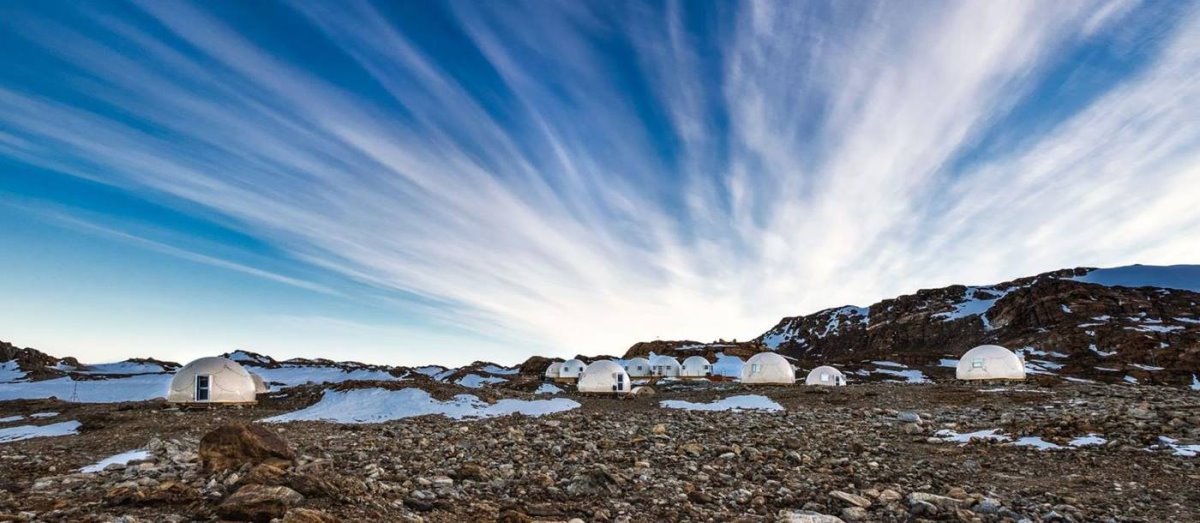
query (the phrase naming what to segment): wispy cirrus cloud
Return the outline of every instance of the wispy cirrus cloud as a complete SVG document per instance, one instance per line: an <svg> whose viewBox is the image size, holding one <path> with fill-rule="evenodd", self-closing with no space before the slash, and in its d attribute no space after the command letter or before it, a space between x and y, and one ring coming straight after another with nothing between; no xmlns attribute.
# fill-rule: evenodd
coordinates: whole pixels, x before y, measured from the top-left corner
<svg viewBox="0 0 1200 523"><path fill-rule="evenodd" d="M141 2L120 17L85 9L66 22L31 15L8 17L7 25L27 44L58 61L48 66L60 87L43 92L18 77L0 84L0 152L19 161L95 180L153 199L191 202L224 224L276 245L291 259L391 293L438 304L420 313L442 324L517 341L510 352L618 352L633 341L663 337L754 337L778 317L850 302L862 303L931 285L991 281L1064 266L1193 262L1200 253L1198 110L1200 19L1192 8L1113 3L969 2L939 5L831 4L452 3L434 13L364 2L295 4L286 8L293 37L278 37L269 21L187 3ZM1058 76L1084 75L1097 54L1112 55L1105 78L1075 110L1056 110Z"/></svg>

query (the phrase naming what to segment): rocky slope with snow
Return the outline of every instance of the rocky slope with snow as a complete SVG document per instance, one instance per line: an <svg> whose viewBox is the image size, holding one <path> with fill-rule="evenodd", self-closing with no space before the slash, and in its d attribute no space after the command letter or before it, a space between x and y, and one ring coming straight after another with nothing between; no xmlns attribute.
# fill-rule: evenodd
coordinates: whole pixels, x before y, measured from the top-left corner
<svg viewBox="0 0 1200 523"><path fill-rule="evenodd" d="M887 360L909 366L952 370L948 362L977 344L995 343L1023 353L1033 374L1071 376L1080 379L1188 385L1200 370L1200 272L1195 266L1155 267L1136 266L1116 269L1066 269L987 286L955 286L920 291L864 307L848 306L785 319L756 339L768 348L805 363L830 362L853 366L864 361ZM1174 286L1134 286L1142 282Z"/></svg>

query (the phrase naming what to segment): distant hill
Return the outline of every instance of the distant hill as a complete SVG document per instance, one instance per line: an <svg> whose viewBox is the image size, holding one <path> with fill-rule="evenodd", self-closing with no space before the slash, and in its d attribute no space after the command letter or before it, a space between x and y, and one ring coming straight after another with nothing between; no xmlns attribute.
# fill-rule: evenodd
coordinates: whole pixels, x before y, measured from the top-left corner
<svg viewBox="0 0 1200 523"><path fill-rule="evenodd" d="M995 343L1021 352L1026 357L1031 374L1110 382L1119 381L1184 385L1195 383L1200 370L1200 265L1134 266L1106 269L1083 268L1065 269L996 284L976 286L957 285L920 291L863 307L846 306L785 318L752 341L725 345L724 352L737 355L758 350L773 350L794 359L802 369L830 362L861 373L895 380L897 368L920 369L933 377L952 377L953 360L976 344ZM651 352L682 356L721 352L720 344L698 344L694 342L643 342L635 345L625 355L630 357Z"/></svg>

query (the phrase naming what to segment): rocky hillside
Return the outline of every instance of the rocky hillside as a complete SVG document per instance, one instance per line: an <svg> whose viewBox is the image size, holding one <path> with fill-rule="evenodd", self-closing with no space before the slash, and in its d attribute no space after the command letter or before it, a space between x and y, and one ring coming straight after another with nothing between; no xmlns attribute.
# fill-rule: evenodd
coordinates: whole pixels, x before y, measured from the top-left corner
<svg viewBox="0 0 1200 523"><path fill-rule="evenodd" d="M976 344L995 343L1024 353L1031 372L1105 381L1189 384L1200 371L1200 293L1195 292L1200 278L1169 278L1172 274L1196 275L1194 268L1179 266L1154 269L1137 266L1119 269L1066 269L988 286L955 286L920 291L864 307L848 306L820 311L809 315L785 318L754 341L806 364L821 362L852 364L868 360L885 360L909 366L948 367L948 362ZM1138 278L1128 278L1132 271L1143 273L1142 280L1183 288L1119 286L1112 281L1131 286Z"/></svg>

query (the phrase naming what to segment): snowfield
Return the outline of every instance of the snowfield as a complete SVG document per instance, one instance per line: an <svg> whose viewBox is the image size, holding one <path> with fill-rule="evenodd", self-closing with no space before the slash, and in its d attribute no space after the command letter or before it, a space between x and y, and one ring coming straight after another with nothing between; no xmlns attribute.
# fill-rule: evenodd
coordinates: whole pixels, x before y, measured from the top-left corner
<svg viewBox="0 0 1200 523"><path fill-rule="evenodd" d="M697 403L679 400L665 400L660 402L661 407L665 408L701 411L784 411L783 407L767 397L760 395L740 395L733 396L707 403Z"/></svg>
<svg viewBox="0 0 1200 523"><path fill-rule="evenodd" d="M54 397L64 401L73 401L83 403L103 403L133 401L142 401L164 397L169 387L173 374L145 374L116 379L75 381L67 377L34 382L0 383L0 401L23 399L42 399Z"/></svg>
<svg viewBox="0 0 1200 523"><path fill-rule="evenodd" d="M424 390L412 388L397 390L373 388L345 391L325 391L321 400L309 407L298 411L261 420L265 422L276 423L298 421L322 421L342 423L377 423L425 415L440 415L453 419L485 418L515 414L537 416L571 410L582 406L577 402L563 398L540 400L505 399L489 404L472 395L460 394L447 401L438 401Z"/></svg>
<svg viewBox="0 0 1200 523"><path fill-rule="evenodd" d="M126 464L132 461L144 460L150 458L150 452L143 450L133 450L106 458L92 465L81 468L79 472L86 473L94 473L102 471L108 466L114 464Z"/></svg>
<svg viewBox="0 0 1200 523"><path fill-rule="evenodd" d="M78 434L78 430L81 425L80 422L72 420L64 422L40 426L28 425L0 429L0 444L35 438L63 436Z"/></svg>
<svg viewBox="0 0 1200 523"><path fill-rule="evenodd" d="M278 384L285 387L307 384L337 383L354 380L385 381L396 381L400 379L385 371L360 369L348 371L335 367L301 366L290 365L277 368L267 368L247 367L248 371L257 374L270 384Z"/></svg>

